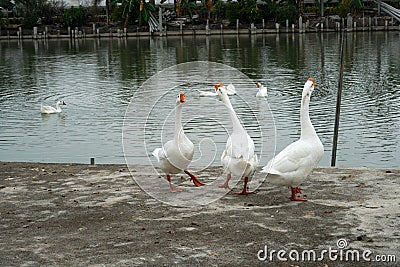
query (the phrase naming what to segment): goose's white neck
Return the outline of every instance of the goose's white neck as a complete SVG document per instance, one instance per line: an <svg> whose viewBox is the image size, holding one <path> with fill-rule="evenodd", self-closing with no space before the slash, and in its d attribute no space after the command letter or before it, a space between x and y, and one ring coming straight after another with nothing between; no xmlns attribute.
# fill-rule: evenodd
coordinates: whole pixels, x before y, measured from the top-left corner
<svg viewBox="0 0 400 267"><path fill-rule="evenodd" d="M58 101L56 104L56 108L57 112L61 112L61 109L60 104Z"/></svg>
<svg viewBox="0 0 400 267"><path fill-rule="evenodd" d="M303 95L302 99L300 111L301 134L301 139L306 139L318 137L316 132L311 122L309 115L309 111L310 95Z"/></svg>
<svg viewBox="0 0 400 267"><path fill-rule="evenodd" d="M181 119L182 121L182 108L183 104L182 103L178 103L175 109L175 127L174 138L177 142L179 139L179 138L182 134L184 135L182 124Z"/></svg>
<svg viewBox="0 0 400 267"><path fill-rule="evenodd" d="M224 94L221 94L222 100L223 102L227 107L228 108L232 123L233 128L233 132L241 132L245 131L240 122L235 111L234 110L229 98L227 94L226 93L222 93Z"/></svg>

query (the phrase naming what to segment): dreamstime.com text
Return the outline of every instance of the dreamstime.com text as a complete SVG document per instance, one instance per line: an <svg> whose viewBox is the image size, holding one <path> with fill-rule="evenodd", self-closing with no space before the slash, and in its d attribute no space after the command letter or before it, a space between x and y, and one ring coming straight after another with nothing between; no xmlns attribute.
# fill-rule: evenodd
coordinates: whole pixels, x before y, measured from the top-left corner
<svg viewBox="0 0 400 267"><path fill-rule="evenodd" d="M329 247L320 251L312 250L304 250L300 251L295 249L289 251L282 249L279 250L269 249L266 244L263 249L258 251L257 256L260 261L279 262L293 261L298 262L309 262L332 261L357 262L363 261L370 262L379 262L392 263L396 262L396 255L391 254L381 255L374 255L372 251L367 249L366 250L346 249L348 245L346 239L339 239L337 242L337 247Z"/></svg>

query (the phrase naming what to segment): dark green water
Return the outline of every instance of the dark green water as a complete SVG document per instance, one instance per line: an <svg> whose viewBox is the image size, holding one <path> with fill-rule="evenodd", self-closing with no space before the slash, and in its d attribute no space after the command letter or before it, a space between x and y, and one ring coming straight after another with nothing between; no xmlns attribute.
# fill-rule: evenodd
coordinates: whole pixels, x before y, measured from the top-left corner
<svg viewBox="0 0 400 267"><path fill-rule="evenodd" d="M336 33L322 34L312 33L300 35L289 34L246 36L211 36L127 39L22 41L0 41L0 161L79 162L88 163L90 157L95 157L97 163L125 163L122 142L122 128L126 108L136 92L146 95L139 88L145 81L166 68L182 63L194 61L211 61L225 64L242 72L255 82L259 81L268 87L269 92L267 100L274 117L277 152L299 137L299 110L302 86L308 77L313 77L318 85L311 99L310 114L313 123L325 147L325 155L319 166L329 166L330 162L339 68L340 35ZM375 32L371 33L348 33L345 51L345 64L339 142L337 166L400 167L400 161L400 34L396 32ZM193 137L206 138L210 136L220 136L211 141L215 146L216 160L211 164L220 165L218 151L224 148L226 140L225 132L216 128L208 129L206 120L191 120L187 133ZM212 83L187 85L188 95L196 104L192 112L204 115L213 111L214 99L197 97L194 89L213 90ZM53 105L61 98L67 103L60 114L44 116L40 114L40 103ZM174 80L187 77L171 77L160 82L159 88L155 88L151 95L167 91ZM250 101L258 90L238 88L238 94L242 99ZM241 101L232 99L241 117L245 117L247 107ZM132 155L137 163L148 163L147 155L140 154ZM165 110L173 109L173 102L165 98ZM138 130L147 118L144 115L137 118ZM147 97L139 98L135 95L135 100L152 104ZM250 119L248 125L252 134L257 135L257 128L252 128ZM264 165L268 159L264 158L259 165ZM161 125L165 118L160 118Z"/></svg>

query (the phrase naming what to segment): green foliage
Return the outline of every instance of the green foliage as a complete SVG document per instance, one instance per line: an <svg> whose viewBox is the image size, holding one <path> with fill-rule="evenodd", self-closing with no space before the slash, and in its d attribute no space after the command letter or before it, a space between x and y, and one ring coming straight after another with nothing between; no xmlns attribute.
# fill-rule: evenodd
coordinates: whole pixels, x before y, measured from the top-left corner
<svg viewBox="0 0 400 267"><path fill-rule="evenodd" d="M267 4L263 5L260 6L261 10L261 17L268 20L275 20L275 19L277 15L279 6L277 2L276 1L268 0L263 1Z"/></svg>
<svg viewBox="0 0 400 267"><path fill-rule="evenodd" d="M219 18L223 18L225 16L227 8L227 4L221 0L218 0L214 5L214 10L213 14L214 14Z"/></svg>
<svg viewBox="0 0 400 267"><path fill-rule="evenodd" d="M121 7L116 7L118 8L114 8L111 14L111 16L110 16L112 21L118 22L122 22L123 16L123 8Z"/></svg>
<svg viewBox="0 0 400 267"><path fill-rule="evenodd" d="M13 18L8 18L8 24L17 25L21 25L23 20L23 18L21 17L11 17Z"/></svg>
<svg viewBox="0 0 400 267"><path fill-rule="evenodd" d="M338 10L338 15L342 17L346 17L349 12L352 16L357 16L360 12L362 10L363 6L362 0L342 0L339 5Z"/></svg>
<svg viewBox="0 0 400 267"><path fill-rule="evenodd" d="M45 3L44 3L40 10L40 16L42 19L42 23L45 24L50 24L55 23L54 18L62 16L66 8L66 6L64 2L60 1L49 1Z"/></svg>
<svg viewBox="0 0 400 267"><path fill-rule="evenodd" d="M141 6L141 0L117 0L112 3L120 3L120 7L122 11L122 17L124 21L124 26L127 27L129 23L130 24L131 24L137 20L138 20L140 26L143 22L147 23L149 19L150 15L150 13L155 11L155 6L151 3L144 0L142 0L142 9L140 8ZM115 15L119 13L119 10L118 13L114 14Z"/></svg>
<svg viewBox="0 0 400 267"><path fill-rule="evenodd" d="M179 0L179 7L182 15L191 17L196 14L203 18L211 18L211 14L219 21L226 19L234 23L238 19L243 23L258 22L262 19L273 20L280 23L285 23L286 19L291 23L296 23L299 13L298 7L303 0L286 0L282 1L272 0L227 0L227 2L220 0L201 0L203 6L197 6L195 0ZM73 7L65 9L65 0L0 0L0 6L10 9L15 6L23 17L22 26L25 28L31 28L37 25L39 17L43 24L51 24L57 22L60 17L63 25L73 27L80 27L86 25L91 14L88 13L90 9L85 7ZM151 13L155 11L154 1L146 2L146 0L107 0L112 20L124 23L125 27L131 24L137 23L141 25L148 22ZM346 17L349 13L356 16L363 8L363 4L362 0L339 0L339 4L336 6L325 7L324 15L332 15L336 14L342 17ZM305 12L314 14L319 17L320 11L319 4L321 0L316 0L315 5L306 7ZM98 13L99 11L97 6L100 0L91 0L93 17L99 20ZM325 3L330 3L336 5L332 0L325 1ZM4 25L3 19L0 23ZM398 5L399 0L395 0ZM260 1L265 2L260 5Z"/></svg>
<svg viewBox="0 0 400 267"><path fill-rule="evenodd" d="M257 0L244 0L244 8L241 10L246 12L243 14L246 16L249 21L250 22L254 22L260 19L261 17L261 13L257 5Z"/></svg>
<svg viewBox="0 0 400 267"><path fill-rule="evenodd" d="M234 2L227 2L225 5L226 9L225 10L225 18L231 21L235 21L237 19L238 19L242 22L253 22L257 20L261 19L262 15L261 11L258 7L256 1L257 0L240 0L242 1Z"/></svg>
<svg viewBox="0 0 400 267"><path fill-rule="evenodd" d="M86 24L87 18L86 12L84 8L81 6L77 8L76 7L72 7L64 11L64 13L62 17L62 21L65 26L74 27L81 27Z"/></svg>
<svg viewBox="0 0 400 267"><path fill-rule="evenodd" d="M337 13L340 17L344 18L348 16L347 15L350 11L350 7L348 3L342 3L344 2L340 3L337 9Z"/></svg>
<svg viewBox="0 0 400 267"><path fill-rule="evenodd" d="M362 0L350 0L349 4L350 6L350 11L352 15L358 15L363 8L363 5Z"/></svg>
<svg viewBox="0 0 400 267"><path fill-rule="evenodd" d="M189 15L190 18L192 18L193 14L197 12L196 9L197 8L196 3L190 0L181 0L181 7L182 15Z"/></svg>
<svg viewBox="0 0 400 267"><path fill-rule="evenodd" d="M150 13L155 11L155 7L149 2L144 2L142 11L139 10L138 15L137 13L138 17L139 25L142 25L143 22L146 23L148 22L150 15Z"/></svg>
<svg viewBox="0 0 400 267"><path fill-rule="evenodd" d="M326 7L324 11L324 13L326 16L333 15L337 15L338 13L338 8L336 7Z"/></svg>
<svg viewBox="0 0 400 267"><path fill-rule="evenodd" d="M230 2L226 3L226 10L225 17L230 21L234 21L237 19L241 19L241 4L238 2Z"/></svg>
<svg viewBox="0 0 400 267"><path fill-rule="evenodd" d="M22 27L27 29L31 29L36 26L37 26L38 17L35 15L29 15L24 17L22 23Z"/></svg>
<svg viewBox="0 0 400 267"><path fill-rule="evenodd" d="M320 13L320 8L317 6L308 6L305 8L305 12L308 13L310 13L314 15L319 15Z"/></svg>
<svg viewBox="0 0 400 267"><path fill-rule="evenodd" d="M288 19L290 24L292 23L296 23L298 12L296 6L290 2L285 2L283 5L278 8L277 17L277 21L280 23L286 23L284 22Z"/></svg>

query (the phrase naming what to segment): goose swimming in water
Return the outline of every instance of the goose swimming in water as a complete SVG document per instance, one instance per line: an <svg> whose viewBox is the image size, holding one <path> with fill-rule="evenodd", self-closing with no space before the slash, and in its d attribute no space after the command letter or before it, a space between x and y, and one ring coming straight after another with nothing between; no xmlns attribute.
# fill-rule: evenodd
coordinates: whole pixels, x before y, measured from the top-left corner
<svg viewBox="0 0 400 267"><path fill-rule="evenodd" d="M55 108L51 106L45 106L41 105L41 112L42 114L46 114L61 113L62 109L61 109L60 105L66 105L66 103L62 100L61 100L56 103L56 108Z"/></svg>

